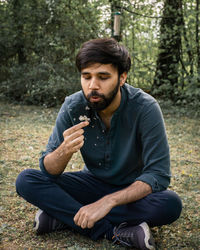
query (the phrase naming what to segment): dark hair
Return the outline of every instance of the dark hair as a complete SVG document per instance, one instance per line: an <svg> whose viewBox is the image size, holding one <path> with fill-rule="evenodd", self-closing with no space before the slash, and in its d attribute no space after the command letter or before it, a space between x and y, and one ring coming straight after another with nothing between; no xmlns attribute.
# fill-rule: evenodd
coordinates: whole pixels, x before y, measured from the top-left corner
<svg viewBox="0 0 200 250"><path fill-rule="evenodd" d="M128 52L126 48L122 45L118 43L115 39L111 38L98 38L100 39L96 39L90 40L84 43L78 53L76 57L76 65L80 73L82 69L83 69L89 66L94 63L109 64L111 64L118 69L118 72L120 76L123 72L127 72L130 70L131 64L131 60Z"/></svg>

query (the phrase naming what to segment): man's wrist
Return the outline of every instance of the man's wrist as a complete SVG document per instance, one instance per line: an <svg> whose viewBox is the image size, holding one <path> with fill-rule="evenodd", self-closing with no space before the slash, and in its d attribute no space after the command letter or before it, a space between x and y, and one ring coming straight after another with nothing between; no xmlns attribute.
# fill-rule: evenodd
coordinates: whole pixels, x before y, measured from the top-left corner
<svg viewBox="0 0 200 250"><path fill-rule="evenodd" d="M68 151L66 148L65 142L63 142L55 151L56 157L58 161L62 159L66 159L67 160L71 158L73 154L73 153Z"/></svg>
<svg viewBox="0 0 200 250"><path fill-rule="evenodd" d="M66 153L65 148L63 144L61 144L58 148L49 154L44 158L44 164L45 168L50 174L57 175L62 173L66 167L73 154L74 153Z"/></svg>
<svg viewBox="0 0 200 250"><path fill-rule="evenodd" d="M104 197L106 202L111 209L117 206L118 204L117 205L117 200L115 196L115 193L107 195Z"/></svg>

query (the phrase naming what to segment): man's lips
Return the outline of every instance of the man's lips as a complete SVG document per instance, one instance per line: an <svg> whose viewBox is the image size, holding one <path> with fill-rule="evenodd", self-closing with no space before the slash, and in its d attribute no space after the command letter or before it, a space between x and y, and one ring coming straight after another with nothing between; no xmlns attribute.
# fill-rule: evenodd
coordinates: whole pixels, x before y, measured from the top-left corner
<svg viewBox="0 0 200 250"><path fill-rule="evenodd" d="M91 96L90 99L91 102L99 102L102 98L98 96Z"/></svg>

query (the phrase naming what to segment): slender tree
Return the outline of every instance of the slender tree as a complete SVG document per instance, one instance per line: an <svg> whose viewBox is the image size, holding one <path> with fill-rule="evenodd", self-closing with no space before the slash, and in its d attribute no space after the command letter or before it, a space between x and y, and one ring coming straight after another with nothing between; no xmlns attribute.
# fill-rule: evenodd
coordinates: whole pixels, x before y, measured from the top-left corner
<svg viewBox="0 0 200 250"><path fill-rule="evenodd" d="M197 70L198 78L197 76L198 81L198 85L200 85L200 50L199 35L200 24L199 17L199 13L200 9L199 8L199 0L196 0L196 44L197 60Z"/></svg>
<svg viewBox="0 0 200 250"><path fill-rule="evenodd" d="M160 25L160 38L159 53L157 59L157 64L154 81L153 88L155 94L166 95L167 93L169 97L173 99L174 97L174 89L177 85L179 76L178 69L180 59L181 39L181 0L175 0L173 1L169 0L165 0L164 5L163 16Z"/></svg>

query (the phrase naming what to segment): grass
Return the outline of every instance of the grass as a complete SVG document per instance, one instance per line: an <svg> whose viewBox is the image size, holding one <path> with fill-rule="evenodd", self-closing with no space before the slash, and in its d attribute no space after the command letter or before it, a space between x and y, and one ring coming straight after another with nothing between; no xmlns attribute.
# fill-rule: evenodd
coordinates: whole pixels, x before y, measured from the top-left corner
<svg viewBox="0 0 200 250"><path fill-rule="evenodd" d="M109 242L105 240L94 242L87 238L75 233L69 231L49 234L44 236L36 236L32 229L35 213L38 209L26 202L15 193L15 181L17 176L23 169L30 168L38 168L38 159L42 150L44 150L49 136L53 127L56 115L58 110L31 106L24 106L2 103L0 103L0 249L9 249L13 250L18 249L67 249L71 250L76 249L126 249L119 246L114 246ZM200 212L200 117L194 118L186 112L181 112L178 108L163 105L164 114L171 152L172 178L170 189L174 190L181 196L183 204L183 211L180 218L177 221L170 225L152 229L158 249L199 249L200 243L200 223L199 225ZM82 168L82 160L78 152L73 158L67 169L73 171Z"/></svg>

